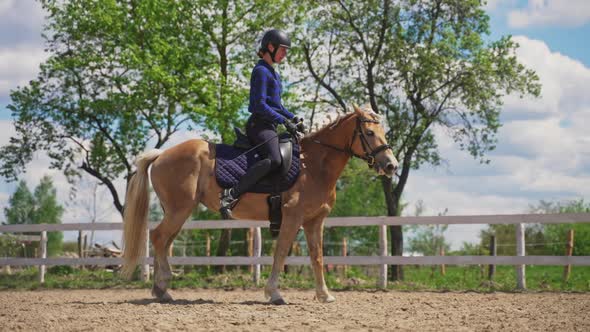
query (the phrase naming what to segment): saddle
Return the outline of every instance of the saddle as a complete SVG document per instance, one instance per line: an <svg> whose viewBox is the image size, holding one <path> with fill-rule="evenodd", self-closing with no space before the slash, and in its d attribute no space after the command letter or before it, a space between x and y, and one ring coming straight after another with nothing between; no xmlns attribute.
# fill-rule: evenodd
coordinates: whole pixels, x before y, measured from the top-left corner
<svg viewBox="0 0 590 332"><path fill-rule="evenodd" d="M279 136L280 153L282 158L282 163L280 168L266 176L251 188L249 192L269 194L268 200L269 208L269 215L271 234L275 238L278 234L282 218L281 209L281 193L289 189L297 180L300 170L300 147L289 133L284 133ZM238 128L234 128L237 138L233 145L221 144L216 144L216 160L215 173L218 184L223 188L230 188L236 185L250 166L262 159L257 147L252 145L246 135Z"/></svg>

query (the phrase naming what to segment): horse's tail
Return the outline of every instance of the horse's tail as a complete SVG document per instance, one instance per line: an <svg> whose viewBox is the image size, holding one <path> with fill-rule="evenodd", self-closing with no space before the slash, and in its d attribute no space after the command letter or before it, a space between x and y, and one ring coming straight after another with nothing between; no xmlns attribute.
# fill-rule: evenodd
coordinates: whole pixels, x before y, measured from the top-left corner
<svg viewBox="0 0 590 332"><path fill-rule="evenodd" d="M147 238L148 209L149 205L149 183L148 166L164 151L155 149L144 153L139 156L136 161L137 171L131 178L128 185L123 216L124 222L124 254L123 252L124 263L120 274L125 278L130 278L140 258L145 256L146 247L145 242Z"/></svg>

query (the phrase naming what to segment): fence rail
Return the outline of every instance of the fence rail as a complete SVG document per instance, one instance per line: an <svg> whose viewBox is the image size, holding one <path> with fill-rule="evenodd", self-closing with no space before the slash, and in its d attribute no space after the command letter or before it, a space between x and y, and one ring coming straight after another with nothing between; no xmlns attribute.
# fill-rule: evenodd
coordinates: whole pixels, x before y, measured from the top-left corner
<svg viewBox="0 0 590 332"><path fill-rule="evenodd" d="M360 217L330 218L326 219L325 227L379 226L379 256L325 256L324 264L355 265L380 265L379 287L387 287L387 265L471 265L480 264L515 265L517 270L517 288L526 288L524 265L590 265L590 256L524 256L524 237L523 224L530 223L550 224L565 223L590 223L590 213L570 213L566 214L532 214L510 215L462 216L404 217ZM415 256L409 257L389 256L388 251L386 225L407 225L409 224L515 224L517 229L516 247L519 248L516 256ZM217 221L190 221L184 224L183 229L207 229L254 228L256 232L254 238L254 257L170 257L170 263L176 265L256 265L254 279L258 281L260 274L260 265L272 265L273 257L260 255L261 247L260 228L268 228L268 222L247 220L219 220ZM67 223L61 224L10 225L0 225L0 232L6 233L41 232L42 257L45 253L46 231L81 231L85 230L106 231L123 229L123 223ZM0 258L0 265L40 266L40 280L44 281L44 271L46 265L121 265L122 258L42 258ZM285 264L298 265L309 265L309 257L288 257ZM153 264L153 258L147 256L143 263L143 269L146 273L145 277L149 278L148 265ZM149 229L154 229L158 223L148 223Z"/></svg>

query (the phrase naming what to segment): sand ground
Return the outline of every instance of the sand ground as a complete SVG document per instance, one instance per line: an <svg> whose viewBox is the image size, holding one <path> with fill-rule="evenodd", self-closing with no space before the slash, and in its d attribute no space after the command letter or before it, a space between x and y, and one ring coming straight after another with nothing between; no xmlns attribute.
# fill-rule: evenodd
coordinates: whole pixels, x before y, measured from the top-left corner
<svg viewBox="0 0 590 332"><path fill-rule="evenodd" d="M206 330L229 331L334 331L350 330L443 331L507 331L590 331L590 293L491 293L487 294L450 292L444 293L385 291L355 291L333 292L337 302L322 305L314 300L314 292L310 290L283 290L282 294L289 305L277 306L268 304L263 297L262 290L183 289L170 291L175 301L165 304L156 303L146 289L105 289L101 290L68 290L0 291L0 331L24 330L29 331L195 331Z"/></svg>

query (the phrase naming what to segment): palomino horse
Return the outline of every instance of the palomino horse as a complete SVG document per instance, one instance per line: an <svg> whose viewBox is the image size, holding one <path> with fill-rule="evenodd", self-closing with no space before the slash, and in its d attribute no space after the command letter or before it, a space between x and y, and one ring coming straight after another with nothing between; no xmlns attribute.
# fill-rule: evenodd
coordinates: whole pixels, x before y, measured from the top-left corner
<svg viewBox="0 0 590 332"><path fill-rule="evenodd" d="M330 212L336 200L336 182L350 157L354 156L364 159L379 174L391 177L399 165L387 143L378 115L369 110L362 110L355 106L355 111L340 118L320 130L301 139L301 172L295 184L287 191L282 194L282 212L283 220L277 242L271 275L265 287L265 295L274 304L285 304L279 292L279 273L283 270L285 259L299 229L303 225L316 282L316 299L322 302L331 302L335 300L328 290L323 273L323 233L324 219ZM152 293L159 301L168 301L172 299L167 290L172 275L167 257L171 244L196 205L200 203L215 211L220 208L219 197L222 189L215 180L215 144L194 138L163 151L153 150L143 154L136 160L137 172L129 182L124 213L124 265L122 271L123 276L130 276L141 257L145 255L144 240L146 236L148 207L148 166L151 166L151 182L164 210L164 219L150 234L155 253L154 268L155 273ZM268 215L267 194L246 193L232 211L234 218L267 221Z"/></svg>

